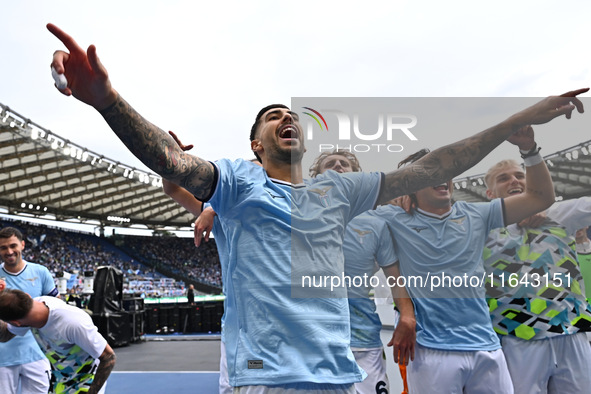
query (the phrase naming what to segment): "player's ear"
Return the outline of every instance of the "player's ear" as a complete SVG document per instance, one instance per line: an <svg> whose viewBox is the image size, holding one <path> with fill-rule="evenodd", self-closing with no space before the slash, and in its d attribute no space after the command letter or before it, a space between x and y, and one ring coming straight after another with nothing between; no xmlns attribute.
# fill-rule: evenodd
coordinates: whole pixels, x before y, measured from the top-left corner
<svg viewBox="0 0 591 394"><path fill-rule="evenodd" d="M12 325L16 327L21 327L22 325L19 320L11 320L13 321L8 321L8 323L10 323Z"/></svg>
<svg viewBox="0 0 591 394"><path fill-rule="evenodd" d="M259 153L263 148L260 140L256 139L255 138L252 142L251 140L251 148L253 152Z"/></svg>

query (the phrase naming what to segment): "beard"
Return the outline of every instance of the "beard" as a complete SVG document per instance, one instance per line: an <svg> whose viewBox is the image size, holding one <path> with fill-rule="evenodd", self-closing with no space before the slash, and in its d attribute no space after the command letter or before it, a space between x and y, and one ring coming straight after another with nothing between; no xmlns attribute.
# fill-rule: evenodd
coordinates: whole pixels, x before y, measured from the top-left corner
<svg viewBox="0 0 591 394"><path fill-rule="evenodd" d="M296 164L301 162L306 149L302 145L295 149L282 149L276 146L269 152L268 157L272 160L283 163L290 164Z"/></svg>

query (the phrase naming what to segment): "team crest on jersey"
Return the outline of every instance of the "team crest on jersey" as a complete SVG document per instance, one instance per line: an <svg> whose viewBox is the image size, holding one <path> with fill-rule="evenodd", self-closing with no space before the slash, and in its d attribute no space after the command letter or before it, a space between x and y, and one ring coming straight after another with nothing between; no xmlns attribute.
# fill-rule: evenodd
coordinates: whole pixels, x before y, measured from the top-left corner
<svg viewBox="0 0 591 394"><path fill-rule="evenodd" d="M365 236L371 233L371 231L366 231L354 228L351 229L358 235L359 243L361 244L365 243L363 242L365 237Z"/></svg>
<svg viewBox="0 0 591 394"><path fill-rule="evenodd" d="M465 215L464 217L463 217L456 219L450 219L450 221L458 225L461 229L465 231L463 224L466 219Z"/></svg>
<svg viewBox="0 0 591 394"><path fill-rule="evenodd" d="M419 233L424 230L428 228L429 227L423 226L417 226L415 227L411 227L412 229L418 233Z"/></svg>
<svg viewBox="0 0 591 394"><path fill-rule="evenodd" d="M34 286L35 286L35 282L38 278L39 277L35 277L31 278L27 278L26 280L31 282L31 285Z"/></svg>
<svg viewBox="0 0 591 394"><path fill-rule="evenodd" d="M330 196L328 195L328 191L332 189L333 186L325 186L327 187L319 188L313 188L308 190L313 193L318 194L321 204L324 207L328 207L330 204Z"/></svg>

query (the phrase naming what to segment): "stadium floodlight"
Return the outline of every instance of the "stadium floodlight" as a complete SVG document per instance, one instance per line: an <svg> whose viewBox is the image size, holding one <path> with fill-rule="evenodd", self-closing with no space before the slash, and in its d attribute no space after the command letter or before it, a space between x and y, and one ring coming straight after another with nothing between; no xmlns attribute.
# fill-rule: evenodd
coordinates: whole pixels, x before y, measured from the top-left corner
<svg viewBox="0 0 591 394"><path fill-rule="evenodd" d="M117 222L121 223L125 222L127 223L131 221L131 219L129 218L120 217L116 216L108 216L107 219L109 221Z"/></svg>
<svg viewBox="0 0 591 394"><path fill-rule="evenodd" d="M161 183L161 179L159 178L154 177L152 182L152 186L156 187L160 187L162 185Z"/></svg>

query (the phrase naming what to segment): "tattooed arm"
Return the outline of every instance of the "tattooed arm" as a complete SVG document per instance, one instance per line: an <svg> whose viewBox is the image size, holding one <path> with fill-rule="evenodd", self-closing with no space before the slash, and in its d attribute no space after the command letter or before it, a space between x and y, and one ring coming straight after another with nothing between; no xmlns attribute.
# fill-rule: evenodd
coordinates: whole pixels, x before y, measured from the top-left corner
<svg viewBox="0 0 591 394"><path fill-rule="evenodd" d="M446 182L467 170L476 164L495 148L523 126L537 124L544 124L559 116L564 115L570 119L572 112L575 108L582 114L583 106L581 102L576 96L589 90L588 88L568 92L560 96L551 96L516 114L499 124L468 138L435 150L417 161L396 171L387 174L385 184L380 193L378 200L378 206L396 197L413 193L426 187L437 185Z"/></svg>
<svg viewBox="0 0 591 394"><path fill-rule="evenodd" d="M98 393L103 386L107 380L111 372L115 365L116 361L116 355L111 347L107 344L105 349L99 358L100 362L96 372L92 383L89 389L88 394L94 394Z"/></svg>
<svg viewBox="0 0 591 394"><path fill-rule="evenodd" d="M15 335L8 330L8 326L6 322L0 320L0 342L6 342L15 337Z"/></svg>
<svg viewBox="0 0 591 394"><path fill-rule="evenodd" d="M93 107L99 111L113 130L133 154L152 170L168 180L180 185L202 200L207 199L211 194L214 178L214 169L211 163L186 153L182 150L170 135L146 120L121 98L110 82L107 71L98 58L95 45L90 45L87 52L79 46L73 38L54 25L48 24L47 29L64 43L69 52L55 51L51 65L59 74L65 74L68 84L61 92L66 95L72 95L79 100Z"/></svg>
<svg viewBox="0 0 591 394"><path fill-rule="evenodd" d="M169 134L147 121L119 96L112 105L100 111L111 128L133 154L141 160L144 164L163 177L185 188L200 200L206 200L210 197L214 180L214 168L210 162L184 152Z"/></svg>

